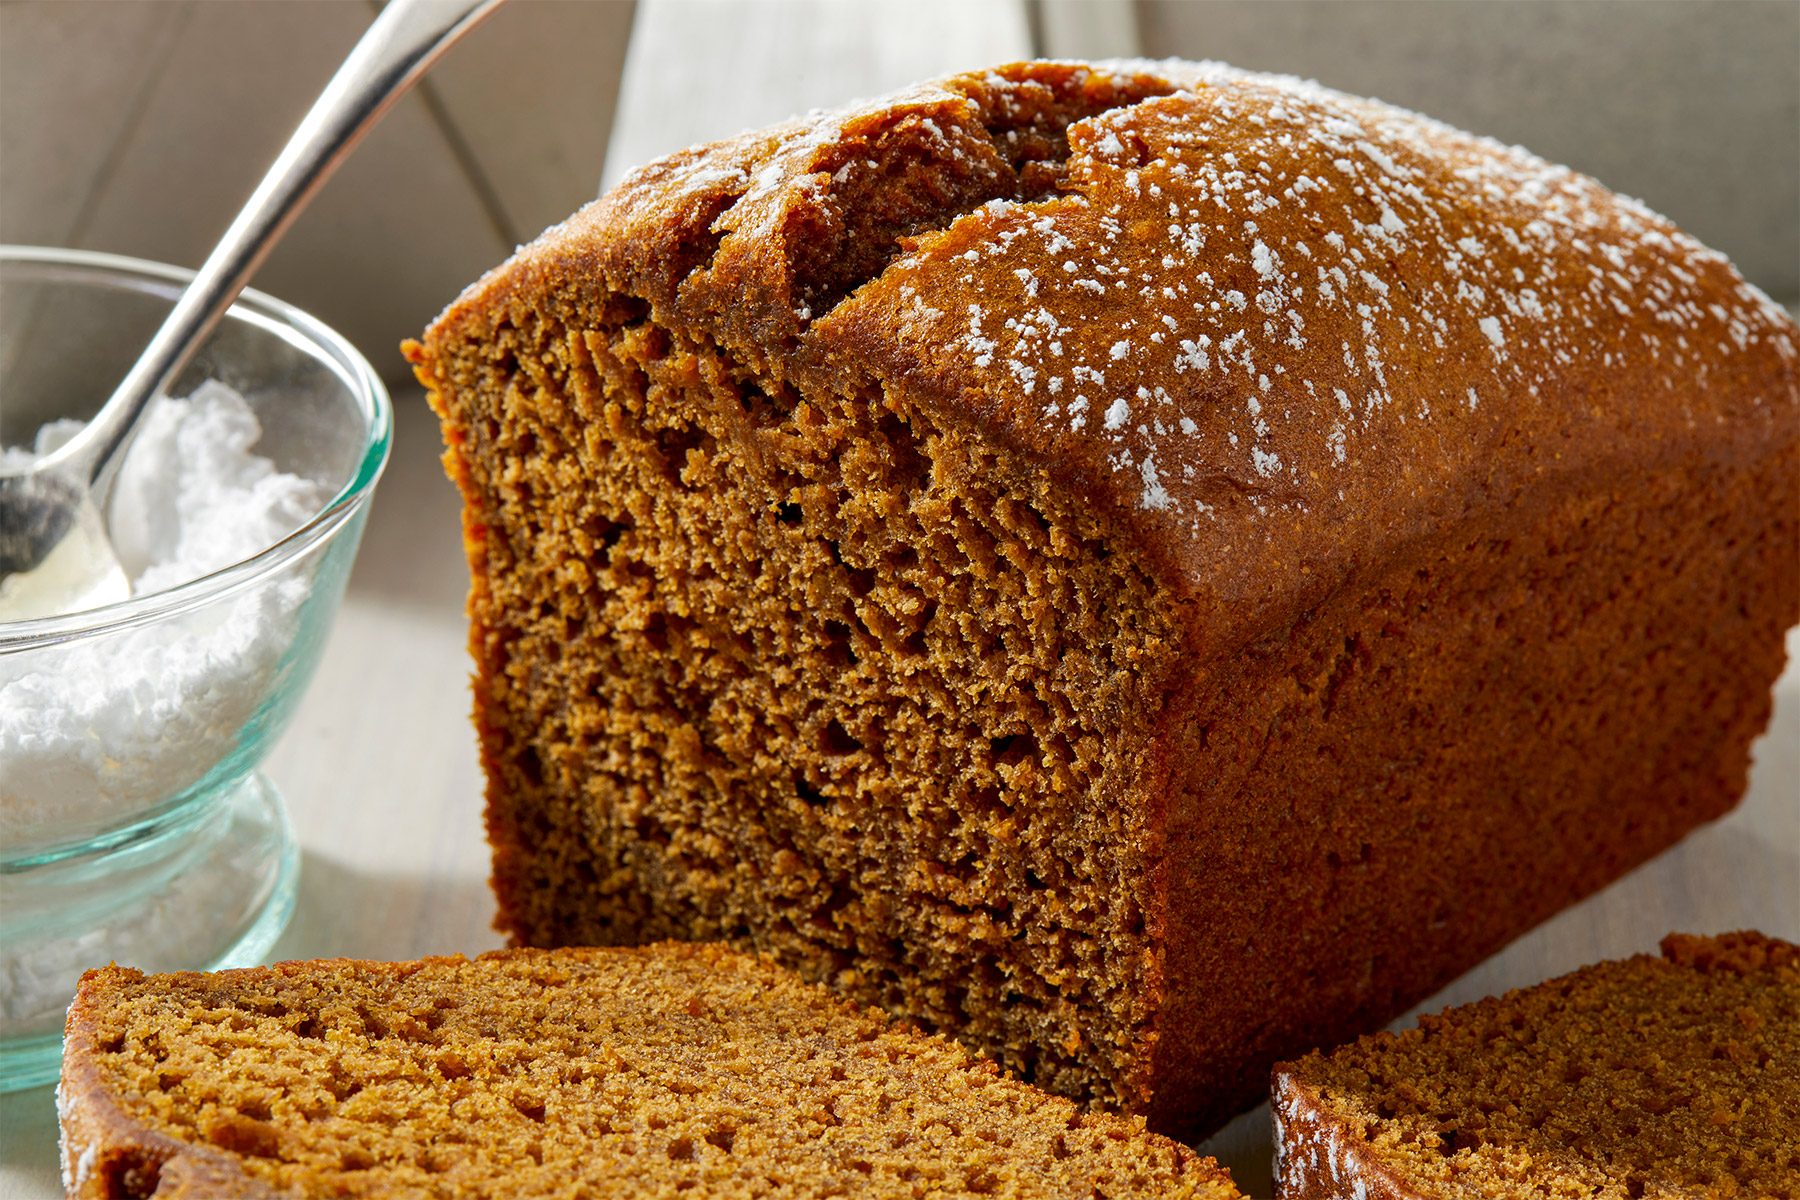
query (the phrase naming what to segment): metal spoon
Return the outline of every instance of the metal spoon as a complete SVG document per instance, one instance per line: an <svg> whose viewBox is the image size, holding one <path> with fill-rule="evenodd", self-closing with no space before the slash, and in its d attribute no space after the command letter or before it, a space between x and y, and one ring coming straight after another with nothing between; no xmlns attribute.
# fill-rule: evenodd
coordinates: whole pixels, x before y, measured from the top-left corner
<svg viewBox="0 0 1800 1200"><path fill-rule="evenodd" d="M391 0L357 43L125 378L97 414L74 437L21 472L0 476L0 620L59 612L55 599L83 592L72 542L104 537L101 517L123 456L151 399L165 391L227 310L296 215L364 134L449 46L496 8L503 0ZM57 581L36 586L32 576L40 570Z"/></svg>

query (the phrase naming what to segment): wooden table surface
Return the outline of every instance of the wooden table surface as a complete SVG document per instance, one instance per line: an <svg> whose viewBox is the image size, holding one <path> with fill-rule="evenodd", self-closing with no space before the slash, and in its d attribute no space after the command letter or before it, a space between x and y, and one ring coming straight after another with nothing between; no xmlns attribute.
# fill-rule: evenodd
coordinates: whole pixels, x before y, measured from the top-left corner
<svg viewBox="0 0 1800 1200"><path fill-rule="evenodd" d="M466 579L457 530L457 497L440 472L435 422L416 391L395 396L399 410L394 457L380 489L349 590L315 681L266 769L288 798L304 853L294 922L274 950L278 958L345 956L396 959L496 947L480 813L481 784L468 714L462 602ZM1774 728L1759 744L1751 792L1738 810L1594 897L1529 934L1428 1002L1426 1010L1532 982L1597 959L1650 949L1670 929L1713 931L1753 926L1800 940L1800 671L1790 670L1779 685ZM0 1097L0 1200L43 1200L58 1195L52 1092L42 1088ZM1208 1146L1254 1195L1268 1195L1269 1151L1266 1110L1239 1119ZM1790 635L1789 656L1800 655L1800 636Z"/></svg>

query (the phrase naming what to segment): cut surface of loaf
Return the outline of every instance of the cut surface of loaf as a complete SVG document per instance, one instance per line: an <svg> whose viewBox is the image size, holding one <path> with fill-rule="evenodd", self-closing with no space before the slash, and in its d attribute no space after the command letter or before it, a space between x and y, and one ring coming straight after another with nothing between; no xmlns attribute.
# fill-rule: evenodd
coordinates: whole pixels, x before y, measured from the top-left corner
<svg viewBox="0 0 1800 1200"><path fill-rule="evenodd" d="M525 950L403 963L326 960L209 974L149 975L114 967L87 974L71 1011L60 1099L66 1189L81 1200L286 1197L491 1198L841 1196L1183 1197L1230 1200L1239 1194L1218 1166L1127 1118L1078 1112L1074 1104L1012 1080L954 1043L896 1026L768 963L712 944L673 944L634 949Z"/></svg>
<svg viewBox="0 0 1800 1200"><path fill-rule="evenodd" d="M1418 1026L1399 1035L1381 1034L1277 1068L1274 1099L1280 1200L1438 1200L1474 1196L1498 1200L1758 1197L1785 1200L1800 1196L1800 946L1749 932L1709 937L1670 935L1661 954L1593 965L1543 984L1422 1018Z"/></svg>
<svg viewBox="0 0 1800 1200"><path fill-rule="evenodd" d="M1272 1062L1379 1026L1515 936L1734 803L1796 612L1796 329L1718 256L1590 179L1411 114L1290 80L1184 63L1030 63L975 73L676 155L643 169L472 287L408 351L442 419L471 562L471 643L501 927L528 945L725 938L969 1043L1046 1089L1149 1112L1154 1126L1195 1137L1261 1097Z"/></svg>

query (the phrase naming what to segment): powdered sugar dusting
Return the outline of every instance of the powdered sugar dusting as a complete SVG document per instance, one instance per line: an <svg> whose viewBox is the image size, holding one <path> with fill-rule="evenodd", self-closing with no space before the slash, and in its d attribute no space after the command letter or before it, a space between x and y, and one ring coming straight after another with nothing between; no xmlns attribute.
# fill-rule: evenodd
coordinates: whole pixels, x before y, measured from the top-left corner
<svg viewBox="0 0 1800 1200"><path fill-rule="evenodd" d="M1335 491L1323 476L1355 468L1405 425L1502 422L1512 407L1493 398L1542 396L1598 351L1601 367L1644 371L1685 404L1726 355L1767 349L1796 358L1794 325L1714 254L1642 207L1565 168L1384 104L1355 99L1309 83L1204 64L1121 63L1105 69L1160 74L1187 89L1075 123L1064 193L1042 202L990 206L961 218L898 264L906 273L948 258L968 266L942 283L976 289L982 300L945 314L932 332L959 346L976 368L1002 362L1027 413L1052 437L1091 441L1142 508L1194 522L1209 518L1220 485L1256 512L1302 507ZM988 261L1016 292L992 294Z"/></svg>
<svg viewBox="0 0 1800 1200"><path fill-rule="evenodd" d="M1588 431L1621 429L1622 404L1645 405L1694 430L1771 420L1778 405L1794 406L1800 330L1725 261L1640 204L1522 150L1311 83L1205 63L1128 61L1012 67L940 81L646 167L588 215L537 243L540 259L560 263L568 242L606 248L610 284L662 304L685 280L637 271L618 226L657 225L717 239L708 272L765 283L799 335L827 342L836 317L861 331L850 352L887 344L903 374L975 405L1046 454L1108 477L1114 497L1157 513L1156 528L1269 540L1240 522L1320 510L1349 514L1402 476L1420 497L1459 473L1512 459L1482 453L1517 426L1586 421ZM892 258L845 296L803 294L787 257L797 231L836 228L884 169L871 131L917 130L916 145L966 193L1001 198L945 206L947 225L901 234ZM1067 128L1069 156L1054 184L1020 200L1022 178L1001 145L1011 124L1057 96L1102 94L1115 83L1123 100Z"/></svg>

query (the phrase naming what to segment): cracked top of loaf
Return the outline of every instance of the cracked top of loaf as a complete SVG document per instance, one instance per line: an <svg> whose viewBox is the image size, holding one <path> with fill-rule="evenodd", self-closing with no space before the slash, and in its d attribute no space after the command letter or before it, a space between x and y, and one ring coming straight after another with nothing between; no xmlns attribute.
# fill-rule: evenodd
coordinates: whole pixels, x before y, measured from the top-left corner
<svg viewBox="0 0 1800 1200"><path fill-rule="evenodd" d="M753 368L801 388L878 391L898 413L923 406L943 425L997 440L1095 503L1185 597L1229 626L1318 594L1362 561L1470 512L1629 465L1754 457L1794 442L1800 330L1726 261L1641 205L1532 155L1390 106L1292 79L1176 62L1024 63L957 76L674 155L645 167L480 281L443 315L426 340L478 335L517 306L635 296L655 321L716 342Z"/></svg>

